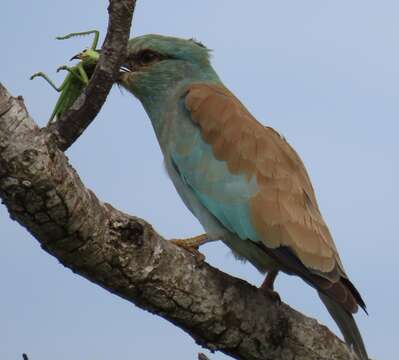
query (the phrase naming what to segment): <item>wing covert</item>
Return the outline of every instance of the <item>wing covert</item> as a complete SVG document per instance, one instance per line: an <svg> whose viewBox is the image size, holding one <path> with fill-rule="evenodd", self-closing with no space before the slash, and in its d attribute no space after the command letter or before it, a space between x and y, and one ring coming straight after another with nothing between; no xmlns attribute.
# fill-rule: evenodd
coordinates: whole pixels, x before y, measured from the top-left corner
<svg viewBox="0 0 399 360"><path fill-rule="evenodd" d="M310 269L323 273L332 273L338 265L339 274L345 274L330 233L320 213L313 188L303 163L291 146L274 130L259 123L246 109L234 95L222 86L203 84L189 86L185 101L185 105L190 112L193 122L200 127L203 140L210 145L216 159L225 163L231 174L245 177L248 183L255 181L257 185L257 191L250 196L249 201L250 220L257 237L250 240L263 242L266 247L273 248L287 246Z"/></svg>

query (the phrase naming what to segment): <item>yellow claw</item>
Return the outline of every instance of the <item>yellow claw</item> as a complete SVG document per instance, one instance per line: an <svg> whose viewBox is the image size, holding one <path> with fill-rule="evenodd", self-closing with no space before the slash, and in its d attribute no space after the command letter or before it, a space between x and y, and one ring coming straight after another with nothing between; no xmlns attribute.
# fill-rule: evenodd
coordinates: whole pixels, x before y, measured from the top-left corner
<svg viewBox="0 0 399 360"><path fill-rule="evenodd" d="M197 236L183 239L174 239L170 240L170 242L177 246L184 249L194 255L198 264L202 264L205 260L205 256L201 253L198 251L199 245L200 246L205 243L209 240L207 235L206 234L202 234Z"/></svg>

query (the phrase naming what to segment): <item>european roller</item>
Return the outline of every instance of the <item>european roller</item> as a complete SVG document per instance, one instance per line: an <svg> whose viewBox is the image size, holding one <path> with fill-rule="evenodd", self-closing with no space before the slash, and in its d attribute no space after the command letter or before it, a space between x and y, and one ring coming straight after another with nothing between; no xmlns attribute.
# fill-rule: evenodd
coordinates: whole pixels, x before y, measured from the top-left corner
<svg viewBox="0 0 399 360"><path fill-rule="evenodd" d="M141 101L151 121L164 157L167 172L182 200L205 229L205 234L191 239L174 242L186 248L194 247L206 241L221 240L230 248L237 257L247 260L263 273L267 275L262 287L272 291L274 279L279 271L298 276L315 289L340 329L348 345L353 348L362 359L368 359L362 338L352 315L361 307L365 310L365 304L359 293L346 274L330 232L320 212L312 185L304 165L297 153L279 133L257 121L237 98L225 87L210 63L209 50L199 42L158 35L145 35L129 40L128 53L118 82Z"/></svg>

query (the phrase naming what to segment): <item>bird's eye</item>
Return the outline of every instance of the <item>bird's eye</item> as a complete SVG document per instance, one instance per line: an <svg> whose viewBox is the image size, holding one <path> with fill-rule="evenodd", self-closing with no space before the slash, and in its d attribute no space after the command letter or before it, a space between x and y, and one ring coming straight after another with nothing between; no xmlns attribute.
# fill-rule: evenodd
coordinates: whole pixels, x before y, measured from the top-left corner
<svg viewBox="0 0 399 360"><path fill-rule="evenodd" d="M143 65L146 65L151 63L159 59L160 59L160 54L150 50L145 50L141 52L140 51L138 58L139 58L139 62Z"/></svg>

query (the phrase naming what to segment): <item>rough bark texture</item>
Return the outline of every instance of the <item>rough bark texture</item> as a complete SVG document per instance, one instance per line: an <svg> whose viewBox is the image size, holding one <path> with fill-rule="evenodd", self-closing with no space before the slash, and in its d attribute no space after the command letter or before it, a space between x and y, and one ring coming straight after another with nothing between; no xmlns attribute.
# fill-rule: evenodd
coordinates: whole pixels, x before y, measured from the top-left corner
<svg viewBox="0 0 399 360"><path fill-rule="evenodd" d="M325 327L295 311L286 305L274 303L261 291L245 282L223 273L205 263L200 266L190 254L163 240L145 220L125 214L102 202L84 185L64 154L58 147L54 135L38 128L29 116L21 98L13 98L0 83L0 196L7 207L11 217L33 234L44 250L56 257L64 265L93 282L146 310L159 315L175 324L193 337L197 343L212 350L219 350L238 359L356 359L355 355L334 335Z"/></svg>

